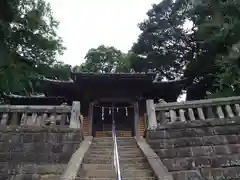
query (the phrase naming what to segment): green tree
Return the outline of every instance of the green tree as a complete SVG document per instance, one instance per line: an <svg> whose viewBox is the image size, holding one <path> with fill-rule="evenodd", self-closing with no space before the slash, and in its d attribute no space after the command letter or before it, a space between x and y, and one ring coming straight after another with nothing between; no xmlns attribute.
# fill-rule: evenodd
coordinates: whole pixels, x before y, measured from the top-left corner
<svg viewBox="0 0 240 180"><path fill-rule="evenodd" d="M73 70L75 72L88 72L105 73L124 72L128 72L130 69L129 58L127 54L125 54L113 47L109 47L102 45L97 48L93 48L89 50L85 57L86 61L86 62L79 66L74 67Z"/></svg>
<svg viewBox="0 0 240 180"><path fill-rule="evenodd" d="M42 66L54 67L56 63L56 55L62 53L64 49L61 38L57 36L56 31L59 23L53 18L50 6L43 0L2 0L0 3L0 91L9 92L23 92L27 93L31 85L31 81L29 77L37 77L42 72L47 72L45 71L40 71Z"/></svg>
<svg viewBox="0 0 240 180"><path fill-rule="evenodd" d="M187 31L183 27L183 26L187 19L187 15L188 5L185 0L174 1L172 0L163 0L161 3L153 5L151 9L147 13L148 18L138 25L142 32L139 36L137 43L133 44L132 50L134 54L131 59L132 68L136 71L142 72L151 71L156 71L160 73L162 77L165 77L169 79L174 79L183 76L183 68L186 64L186 59L185 55L189 50L188 43L189 45L189 39L187 35Z"/></svg>
<svg viewBox="0 0 240 180"><path fill-rule="evenodd" d="M206 1L184 0L163 0L160 4L154 5L147 13L148 17L144 22L139 25L141 33L137 42L132 49L135 55L131 57L132 68L136 71L156 71L168 79L175 79L183 76L188 80L186 86L188 95L188 99L198 99L209 96L207 94L214 96L226 96L240 94L239 79L240 36L238 32L240 19L240 2L236 0L220 0ZM192 27L189 31L184 26L187 21L192 23Z"/></svg>
<svg viewBox="0 0 240 180"><path fill-rule="evenodd" d="M215 0L213 1L198 1L193 7L190 14L191 19L194 25L194 39L196 46L195 57L189 64L187 68L186 75L191 81L192 95L196 97L199 93L199 89L202 89L201 92L205 92L209 91L213 97L236 95L240 95L239 78L239 48L240 36L238 32L240 25L240 2L235 0Z"/></svg>

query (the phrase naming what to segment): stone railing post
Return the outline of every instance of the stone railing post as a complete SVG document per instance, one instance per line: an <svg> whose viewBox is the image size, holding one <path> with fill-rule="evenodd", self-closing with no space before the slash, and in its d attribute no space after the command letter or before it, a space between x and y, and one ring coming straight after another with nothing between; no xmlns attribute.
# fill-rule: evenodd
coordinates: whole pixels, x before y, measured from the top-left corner
<svg viewBox="0 0 240 180"><path fill-rule="evenodd" d="M52 126L65 125L66 123L67 114L70 114L72 107L70 106L43 106L33 105L29 106L21 105L0 105L0 125L30 126L47 126L51 125Z"/></svg>
<svg viewBox="0 0 240 180"><path fill-rule="evenodd" d="M158 118L156 119L161 121L160 122L161 124L165 124L169 122L165 121L162 121L165 119L161 117L162 116L162 112L164 112L169 115L170 118L169 123L174 123L175 121L179 121L183 122L187 121L206 120L210 120L218 118L220 119L224 119L228 118L229 119L240 116L240 96L236 97L218 98L214 99L210 99L198 100L182 102L160 103L156 104L156 113L158 113Z"/></svg>
<svg viewBox="0 0 240 180"><path fill-rule="evenodd" d="M166 124L169 120L170 116L170 112L162 111L160 110L157 114L156 107L156 103L155 106L155 113L157 117L156 116L157 123L162 124ZM158 104L157 105L167 104L167 102L162 99L160 99Z"/></svg>
<svg viewBox="0 0 240 180"><path fill-rule="evenodd" d="M146 101L147 114L148 118L148 129L152 129L157 127L157 122L156 118L155 105L153 99L149 99L147 100Z"/></svg>
<svg viewBox="0 0 240 180"><path fill-rule="evenodd" d="M78 101L73 101L72 106L71 114L70 123L69 127L71 128L75 128L76 129L81 128L82 124L81 126L80 119L81 115L80 110L80 102Z"/></svg>

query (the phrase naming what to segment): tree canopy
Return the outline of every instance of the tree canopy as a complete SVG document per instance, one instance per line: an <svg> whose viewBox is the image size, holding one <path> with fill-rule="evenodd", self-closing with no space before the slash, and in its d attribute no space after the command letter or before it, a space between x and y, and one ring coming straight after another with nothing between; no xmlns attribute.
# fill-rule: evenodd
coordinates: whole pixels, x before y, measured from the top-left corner
<svg viewBox="0 0 240 180"><path fill-rule="evenodd" d="M132 58L132 66L135 71L156 71L160 73L162 77L165 77L169 79L174 79L183 75L183 68L186 63L185 59L185 55L189 48L187 45L188 41L187 31L182 27L186 19L184 5L184 1L180 1L176 3L169 0L165 0L160 3L152 7L147 13L148 18L138 25L142 32L139 36L137 43L133 44L132 50L135 54L135 57Z"/></svg>
<svg viewBox="0 0 240 180"><path fill-rule="evenodd" d="M187 78L188 82L186 86L189 99L197 99L205 97L209 94L216 96L221 96L239 94L239 43L240 37L236 30L239 28L240 18L239 14L240 8L240 2L236 0L216 0L210 1L176 0L165 0L154 6L147 12L148 18L138 25L142 32L137 42L132 49L136 55L132 60L134 69L138 71L145 71L151 69L160 72L162 76L168 79L175 79L181 77ZM187 22L192 24L191 30L185 27Z"/></svg>
<svg viewBox="0 0 240 180"><path fill-rule="evenodd" d="M89 72L104 73L124 72L128 72L130 70L130 66L127 53L125 54L113 47L109 47L102 45L98 46L100 47L90 49L87 53L85 57L86 62L81 65L82 66L77 66L73 68L73 71Z"/></svg>
<svg viewBox="0 0 240 180"><path fill-rule="evenodd" d="M192 97L199 98L203 96L203 94L198 97L200 88L204 93L209 92L213 96L226 96L239 94L239 88L234 85L234 82L238 76L232 75L233 66L238 66L237 62L240 58L234 55L234 58L232 55L236 49L238 51L236 47L240 39L240 37L236 31L239 26L239 13L240 7L238 1L232 0L227 1L221 0L220 1L200 2L195 3L189 14L194 26L193 29L192 41L194 44L192 52L194 55L190 60L184 75L189 79L189 87ZM232 58L236 60L235 63L231 63ZM228 79L229 75L232 79ZM231 58L228 58L230 54Z"/></svg>
<svg viewBox="0 0 240 180"><path fill-rule="evenodd" d="M0 83L0 91L9 92L19 92L26 93L32 90L32 86L30 77L36 77L40 75L51 76L54 74L54 78L60 76L54 69L58 68L56 60L56 54L62 54L64 49L61 38L55 33L59 23L53 18L50 6L43 0L2 0L0 3Z"/></svg>

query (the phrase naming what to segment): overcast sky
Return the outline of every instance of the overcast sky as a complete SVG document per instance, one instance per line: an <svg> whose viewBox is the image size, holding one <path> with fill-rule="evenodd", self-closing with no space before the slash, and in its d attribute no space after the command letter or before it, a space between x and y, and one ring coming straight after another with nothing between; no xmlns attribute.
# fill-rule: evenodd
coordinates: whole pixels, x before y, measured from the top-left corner
<svg viewBox="0 0 240 180"><path fill-rule="evenodd" d="M150 9L152 4L160 2L162 0L46 0L50 2L55 17L60 23L59 30L59 34L63 39L67 49L63 55L58 59L72 65L78 65L82 63L87 52L91 48L95 48L102 44L109 46L113 46L122 51L127 52L135 41L140 33L137 24L146 18L146 12Z"/></svg>

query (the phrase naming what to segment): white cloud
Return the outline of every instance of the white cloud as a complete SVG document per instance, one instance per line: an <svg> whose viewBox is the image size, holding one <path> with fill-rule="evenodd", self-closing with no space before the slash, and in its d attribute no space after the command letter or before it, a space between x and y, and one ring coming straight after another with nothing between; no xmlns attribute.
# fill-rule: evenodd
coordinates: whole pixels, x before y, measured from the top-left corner
<svg viewBox="0 0 240 180"><path fill-rule="evenodd" d="M162 0L46 0L50 2L55 18L60 21L59 34L64 40L64 44L67 48L63 56L58 59L72 65L78 65L84 61L84 58L87 52L91 48L95 48L102 44L109 46L114 46L124 52L127 52L135 41L140 33L137 24L146 18L146 13L153 3L158 3Z"/></svg>

